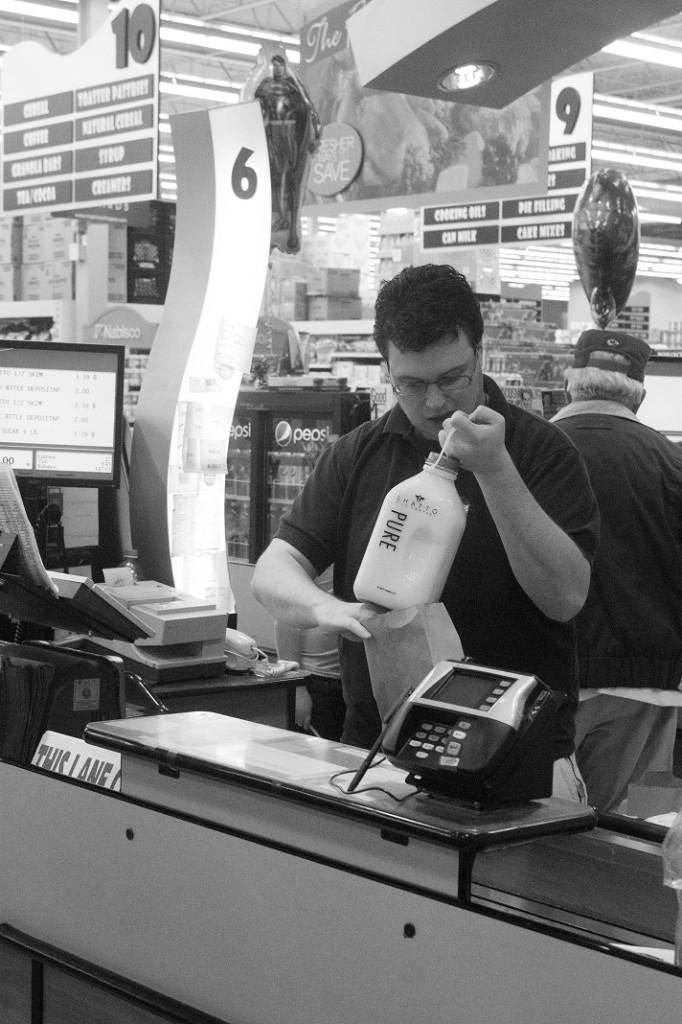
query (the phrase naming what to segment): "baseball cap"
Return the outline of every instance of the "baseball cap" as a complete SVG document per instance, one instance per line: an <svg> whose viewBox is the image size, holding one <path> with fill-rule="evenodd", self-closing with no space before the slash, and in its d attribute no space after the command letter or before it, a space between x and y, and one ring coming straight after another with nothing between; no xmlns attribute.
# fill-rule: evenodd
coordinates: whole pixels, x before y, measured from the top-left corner
<svg viewBox="0 0 682 1024"><path fill-rule="evenodd" d="M582 332L576 344L573 364L574 368L594 367L623 373L635 380L643 382L645 368L651 353L649 345L640 338L622 332L594 329Z"/></svg>

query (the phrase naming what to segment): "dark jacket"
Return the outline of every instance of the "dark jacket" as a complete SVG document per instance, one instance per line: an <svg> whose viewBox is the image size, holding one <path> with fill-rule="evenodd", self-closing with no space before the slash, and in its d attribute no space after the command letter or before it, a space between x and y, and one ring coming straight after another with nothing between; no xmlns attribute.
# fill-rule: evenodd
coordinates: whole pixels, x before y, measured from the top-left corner
<svg viewBox="0 0 682 1024"><path fill-rule="evenodd" d="M601 537L587 602L576 620L581 688L612 687L638 687L676 689L682 679L682 449L614 402L614 413L582 411L595 405L578 402L572 414L570 405L556 420L584 456L601 511Z"/></svg>

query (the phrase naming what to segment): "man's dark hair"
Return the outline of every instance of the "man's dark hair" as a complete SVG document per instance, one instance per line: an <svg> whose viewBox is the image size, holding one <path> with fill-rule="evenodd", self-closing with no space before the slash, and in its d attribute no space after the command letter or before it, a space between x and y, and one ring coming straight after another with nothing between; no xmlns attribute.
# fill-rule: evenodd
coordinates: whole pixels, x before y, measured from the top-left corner
<svg viewBox="0 0 682 1024"><path fill-rule="evenodd" d="M475 351L480 345L483 333L483 320L479 304L466 278L452 266L443 264L430 264L407 267L392 279L382 284L375 305L374 339L382 356L387 359L388 341L392 342L400 351L423 351L449 334L459 337L460 332L465 332Z"/></svg>

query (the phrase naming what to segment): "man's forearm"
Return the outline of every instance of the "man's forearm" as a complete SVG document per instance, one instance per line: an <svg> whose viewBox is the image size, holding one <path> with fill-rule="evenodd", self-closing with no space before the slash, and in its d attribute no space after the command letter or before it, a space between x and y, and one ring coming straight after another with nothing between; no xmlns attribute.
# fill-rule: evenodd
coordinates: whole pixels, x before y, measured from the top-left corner
<svg viewBox="0 0 682 1024"><path fill-rule="evenodd" d="M557 621L568 621L582 608L588 592L590 577L590 564L575 543L542 509L524 483L510 459L503 467L492 473L479 475L477 478L488 507L499 533L515 577L528 596L545 615Z"/></svg>
<svg viewBox="0 0 682 1024"><path fill-rule="evenodd" d="M256 565L252 582L252 590L255 597L270 613L277 620L295 627L308 628L318 625L315 609L324 598L329 596L314 583L314 570L311 565L310 572L304 563L282 552L272 551L268 548Z"/></svg>
<svg viewBox="0 0 682 1024"><path fill-rule="evenodd" d="M314 583L316 572L311 563L294 548L282 541L275 539L258 560L252 582L252 591L257 600L269 611L273 618L290 625L302 628L319 627L332 634L339 634L355 640L367 640L371 636L361 622L377 615L382 610L361 602L345 602Z"/></svg>

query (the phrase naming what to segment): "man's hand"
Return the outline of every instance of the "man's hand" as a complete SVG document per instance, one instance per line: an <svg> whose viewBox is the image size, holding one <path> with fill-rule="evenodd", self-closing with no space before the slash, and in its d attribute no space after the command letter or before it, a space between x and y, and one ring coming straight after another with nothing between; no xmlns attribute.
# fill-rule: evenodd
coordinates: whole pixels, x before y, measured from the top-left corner
<svg viewBox="0 0 682 1024"><path fill-rule="evenodd" d="M383 608L368 603L344 601L314 583L317 573L312 564L292 545L275 538L259 558L252 579L252 591L257 600L266 608L277 622L300 628L318 627L329 633L360 641L368 639L371 635L361 623L384 612Z"/></svg>
<svg viewBox="0 0 682 1024"><path fill-rule="evenodd" d="M509 458L505 445L505 421L502 415L484 405L479 405L470 415L458 410L443 422L443 428L439 434L439 442L447 454L457 459L462 468L481 476L501 470Z"/></svg>
<svg viewBox="0 0 682 1024"><path fill-rule="evenodd" d="M383 613L384 609L369 603L351 602L345 602L331 595L325 595L326 600L321 601L313 608L316 624L326 632L337 634L349 640L358 641L368 640L372 636L362 623Z"/></svg>

